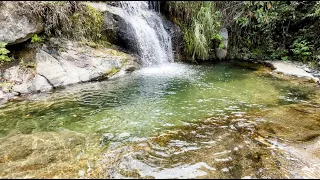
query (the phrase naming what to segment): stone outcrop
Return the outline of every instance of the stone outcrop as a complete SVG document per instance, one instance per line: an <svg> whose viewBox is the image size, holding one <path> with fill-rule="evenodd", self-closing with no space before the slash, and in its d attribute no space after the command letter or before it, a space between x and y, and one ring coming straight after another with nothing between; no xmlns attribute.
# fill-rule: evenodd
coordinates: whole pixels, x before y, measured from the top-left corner
<svg viewBox="0 0 320 180"><path fill-rule="evenodd" d="M0 42L5 42L9 44L9 45L16 44L23 42L30 38L35 34L40 32L43 31L43 24L41 19L39 19L32 17L28 17L24 15L21 15L17 13L14 4L9 1L1 2L0 9Z"/></svg>
<svg viewBox="0 0 320 180"><path fill-rule="evenodd" d="M222 48L216 48L215 51L216 57L220 60L225 59L227 55L228 41L228 30L226 28L222 28L220 31L220 33L219 33L222 37L222 42L224 45L224 47Z"/></svg>
<svg viewBox="0 0 320 180"><path fill-rule="evenodd" d="M133 34L135 30L134 29L131 24L126 21L125 19L120 16L123 12L123 10L119 7L107 5L111 3L95 2L86 2L86 4L91 6L104 14L104 25L103 34L107 36L109 41L113 44L115 44L133 53L135 53L139 54L139 48L137 45L138 40L134 34Z"/></svg>
<svg viewBox="0 0 320 180"><path fill-rule="evenodd" d="M6 90L17 95L22 94L26 94L49 91L55 88L62 87L73 84L115 77L125 74L139 68L139 64L137 62L137 57L113 49L103 48L97 48L95 49L85 45L80 45L79 43L62 39L51 38L49 42L43 45L43 47L37 51L35 60L37 65L34 70L26 70L22 69L18 66L14 66L8 69L4 72L3 77L7 82L11 82L11 87Z"/></svg>
<svg viewBox="0 0 320 180"><path fill-rule="evenodd" d="M277 61L267 61L274 70L274 72L279 73L285 74L286 75L290 75L298 77L305 78L311 80L315 82L319 82L319 78L313 76L312 74L307 72L303 69L299 67L291 62Z"/></svg>

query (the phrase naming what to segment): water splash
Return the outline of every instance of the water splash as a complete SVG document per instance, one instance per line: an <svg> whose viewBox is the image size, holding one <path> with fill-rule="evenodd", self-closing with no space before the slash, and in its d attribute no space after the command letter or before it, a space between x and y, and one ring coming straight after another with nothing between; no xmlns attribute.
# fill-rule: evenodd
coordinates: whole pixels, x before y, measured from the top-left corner
<svg viewBox="0 0 320 180"><path fill-rule="evenodd" d="M172 47L171 42L171 38L167 31L164 28L162 20L158 14L153 10L149 9L148 1L121 1L120 5L123 11L118 14L128 22L132 26L134 30L133 35L137 38L137 43L143 66L149 66L173 62Z"/></svg>

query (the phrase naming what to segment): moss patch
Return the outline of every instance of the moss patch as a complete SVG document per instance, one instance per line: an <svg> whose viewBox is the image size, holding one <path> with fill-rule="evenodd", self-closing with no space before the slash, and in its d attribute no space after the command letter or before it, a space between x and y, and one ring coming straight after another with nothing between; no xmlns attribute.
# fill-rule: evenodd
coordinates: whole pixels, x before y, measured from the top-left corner
<svg viewBox="0 0 320 180"><path fill-rule="evenodd" d="M109 77L114 75L120 71L120 69L118 68L113 67L112 69L106 72L105 76L109 76Z"/></svg>

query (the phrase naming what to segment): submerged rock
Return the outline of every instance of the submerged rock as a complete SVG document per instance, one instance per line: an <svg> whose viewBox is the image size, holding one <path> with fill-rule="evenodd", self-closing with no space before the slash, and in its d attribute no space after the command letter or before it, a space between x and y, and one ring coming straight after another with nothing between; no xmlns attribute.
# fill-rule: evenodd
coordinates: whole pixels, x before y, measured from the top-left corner
<svg viewBox="0 0 320 180"><path fill-rule="evenodd" d="M92 137L88 138L88 135L66 130L57 132L39 132L31 134L14 134L1 138L0 147L0 177L5 178L23 178L27 177L48 178L58 178L56 177L65 178L72 178L76 177L78 171L83 167L82 162L87 160L86 153L92 152L92 147L89 151L85 145L89 143L88 139L92 140ZM79 154L83 155L78 159L76 158ZM99 150L97 146L95 150Z"/></svg>
<svg viewBox="0 0 320 180"><path fill-rule="evenodd" d="M124 132L118 135L118 139L124 139L129 137L130 135L130 133Z"/></svg>
<svg viewBox="0 0 320 180"><path fill-rule="evenodd" d="M0 6L0 42L5 42L9 44L9 45L23 42L30 38L35 34L41 32L43 29L43 24L41 19L38 19L34 17L28 17L24 15L21 15L16 12L16 8L12 2L8 1L9 2L3 2Z"/></svg>

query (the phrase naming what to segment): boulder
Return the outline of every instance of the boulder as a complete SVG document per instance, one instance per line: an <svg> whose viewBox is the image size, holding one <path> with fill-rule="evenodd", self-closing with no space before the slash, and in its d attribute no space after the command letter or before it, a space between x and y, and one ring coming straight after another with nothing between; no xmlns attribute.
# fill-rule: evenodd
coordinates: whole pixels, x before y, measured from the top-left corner
<svg viewBox="0 0 320 180"><path fill-rule="evenodd" d="M113 49L101 48L94 49L85 45L81 45L77 42L61 39L51 38L50 41L37 51L36 56L36 62L37 66L35 70L24 70L17 66L11 67L4 72L4 78L6 81L13 82L14 84L11 91L16 94L27 94L39 92L46 92L58 87L62 87L73 84L108 78L112 78L118 77L139 68L140 67L137 62L137 57ZM110 73L113 69L117 69L117 73Z"/></svg>
<svg viewBox="0 0 320 180"><path fill-rule="evenodd" d="M34 82L35 90L38 92L44 92L52 90L53 86L50 84L49 84L48 80L44 77L38 74L35 77Z"/></svg>
<svg viewBox="0 0 320 180"><path fill-rule="evenodd" d="M0 9L0 42L5 42L9 44L9 45L16 44L23 42L30 38L35 34L40 32L43 31L43 24L41 19L38 19L34 17L28 17L24 15L21 15L16 12L16 8L14 3L9 1L4 1L6 2L2 2Z"/></svg>
<svg viewBox="0 0 320 180"><path fill-rule="evenodd" d="M314 82L319 82L319 78L315 77L310 73L306 72L303 68L299 67L295 64L293 62L279 61L265 61L270 64L274 72L278 73L282 73L282 74L294 76L304 78L310 80Z"/></svg>

